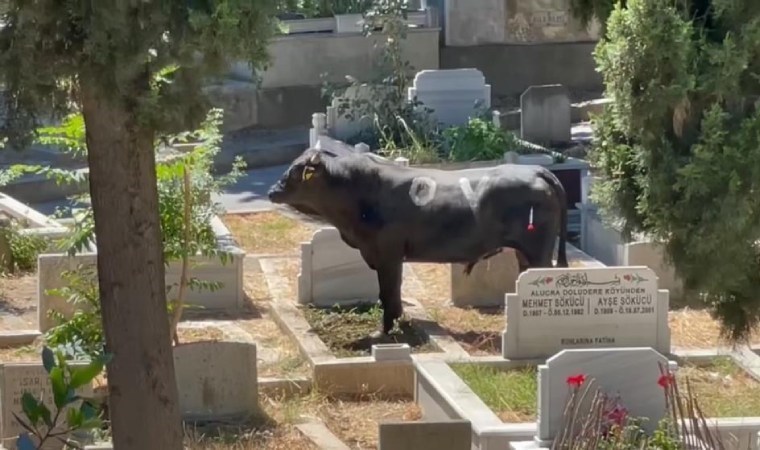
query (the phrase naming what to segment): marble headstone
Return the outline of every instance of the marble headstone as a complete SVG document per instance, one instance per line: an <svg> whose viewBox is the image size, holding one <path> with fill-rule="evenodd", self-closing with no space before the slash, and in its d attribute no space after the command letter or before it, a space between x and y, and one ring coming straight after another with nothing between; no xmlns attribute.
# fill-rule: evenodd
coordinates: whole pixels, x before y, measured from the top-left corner
<svg viewBox="0 0 760 450"><path fill-rule="evenodd" d="M553 145L569 143L571 139L571 105L567 89L561 85L545 85L543 86L531 86L520 96L521 118L521 136L523 140L542 145Z"/></svg>
<svg viewBox="0 0 760 450"><path fill-rule="evenodd" d="M21 399L24 392L29 392L37 398L42 400L45 405L55 414L55 408L51 384L47 373L42 364L34 363L8 363L0 365L0 447L9 450L15 450L17 436L26 430L15 420L14 413L25 420L21 403ZM61 444L53 439L45 443L42 450L60 450ZM92 396L93 390L92 385L86 385L78 390L78 394L84 396ZM76 367L81 365L72 362L71 366Z"/></svg>
<svg viewBox="0 0 760 450"><path fill-rule="evenodd" d="M505 293L511 293L515 291L515 284L519 271L519 267L514 249L506 249L497 255L476 264L469 276L464 273L465 264L451 264L451 299L454 306L461 307L487 307L504 306Z"/></svg>
<svg viewBox="0 0 760 450"><path fill-rule="evenodd" d="M466 68L464 69L426 70L418 72L415 77L413 87L409 87L408 96L409 101L416 99L426 107L433 110L432 114L437 121L447 126L453 126L466 125L471 117L476 115L478 108L490 108L491 100L491 86L486 84L484 75L478 69Z"/></svg>
<svg viewBox="0 0 760 450"><path fill-rule="evenodd" d="M517 292L506 296L507 327L503 335L503 356L509 359L546 358L564 349L626 347L651 347L664 354L670 353L670 332L668 324L668 290L658 290L656 275L650 268L640 266L613 267L530 269L522 273L517 280Z"/></svg>
<svg viewBox="0 0 760 450"><path fill-rule="evenodd" d="M660 364L674 372L677 368L676 364L651 348L622 348L613 350L604 349L564 350L551 358L545 364L538 367L538 434L535 439L542 444L553 441L562 426L564 410L570 391L567 381L568 377L584 374L587 380L593 378L598 389L609 395L619 395L620 402L628 411L629 417L645 417L649 419L642 427L652 433L666 413L665 396L663 389L658 383L660 375Z"/></svg>
<svg viewBox="0 0 760 450"><path fill-rule="evenodd" d="M301 271L298 276L298 298L300 304L310 304L320 307L331 307L335 305L353 305L361 303L374 303L378 300L379 288L376 272L369 268L362 258L359 251L350 247L343 242L337 229L333 227L325 227L316 231L310 242L301 244Z"/></svg>

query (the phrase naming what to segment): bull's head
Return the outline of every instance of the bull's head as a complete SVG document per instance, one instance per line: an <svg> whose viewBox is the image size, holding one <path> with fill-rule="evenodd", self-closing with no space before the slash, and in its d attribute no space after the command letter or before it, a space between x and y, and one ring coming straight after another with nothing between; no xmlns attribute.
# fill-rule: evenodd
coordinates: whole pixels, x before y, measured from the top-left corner
<svg viewBox="0 0 760 450"><path fill-rule="evenodd" d="M277 204L286 204L292 206L310 206L319 194L317 188L325 182L326 170L323 150L311 148L307 150L295 160L275 185L270 188L268 195L271 202Z"/></svg>

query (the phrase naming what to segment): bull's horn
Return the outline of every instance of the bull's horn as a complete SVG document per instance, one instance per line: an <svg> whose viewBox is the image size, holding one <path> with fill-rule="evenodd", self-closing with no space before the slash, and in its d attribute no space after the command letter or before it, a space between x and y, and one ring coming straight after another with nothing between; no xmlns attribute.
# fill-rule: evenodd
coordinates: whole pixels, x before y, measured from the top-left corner
<svg viewBox="0 0 760 450"><path fill-rule="evenodd" d="M321 157L319 153L318 152L313 154L312 155L309 159L309 163L313 165L319 164L321 160Z"/></svg>

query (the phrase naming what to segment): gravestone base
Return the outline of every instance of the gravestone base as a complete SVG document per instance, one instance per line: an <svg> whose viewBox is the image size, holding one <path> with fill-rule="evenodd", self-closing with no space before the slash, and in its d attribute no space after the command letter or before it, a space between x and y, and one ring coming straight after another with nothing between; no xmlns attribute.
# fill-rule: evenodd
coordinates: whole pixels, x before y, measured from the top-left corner
<svg viewBox="0 0 760 450"><path fill-rule="evenodd" d="M551 443L545 444L547 443L536 441L522 441L518 442L510 442L510 450L549 450L551 447Z"/></svg>

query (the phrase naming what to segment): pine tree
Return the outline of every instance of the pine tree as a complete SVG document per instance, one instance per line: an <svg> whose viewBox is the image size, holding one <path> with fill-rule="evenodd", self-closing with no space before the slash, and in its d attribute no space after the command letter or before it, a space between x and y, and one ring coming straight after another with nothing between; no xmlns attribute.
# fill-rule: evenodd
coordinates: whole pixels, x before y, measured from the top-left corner
<svg viewBox="0 0 760 450"><path fill-rule="evenodd" d="M275 0L7 0L3 6L0 39L0 79L5 91L3 134L11 147L23 148L41 119L59 116L74 109L84 113L90 180L98 249L98 276L107 352L114 355L108 367L110 419L115 448L122 450L182 449L182 435L166 309L161 235L158 212L154 147L159 134L195 128L209 108L200 88L206 79L226 70L229 60L244 59L257 66L266 60L266 43L275 31Z"/></svg>

